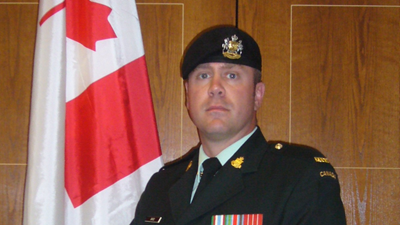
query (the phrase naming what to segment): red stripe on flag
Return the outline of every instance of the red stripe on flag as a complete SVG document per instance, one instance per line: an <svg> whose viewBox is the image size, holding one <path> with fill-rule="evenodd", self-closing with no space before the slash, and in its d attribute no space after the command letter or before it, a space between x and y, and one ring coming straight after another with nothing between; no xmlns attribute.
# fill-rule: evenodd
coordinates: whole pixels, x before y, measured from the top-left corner
<svg viewBox="0 0 400 225"><path fill-rule="evenodd" d="M135 171L143 165L160 156L161 152L157 132L145 60L144 56L121 68L113 73L92 84L80 95L66 104L66 135L65 158L65 187L74 207L77 207L94 195Z"/></svg>

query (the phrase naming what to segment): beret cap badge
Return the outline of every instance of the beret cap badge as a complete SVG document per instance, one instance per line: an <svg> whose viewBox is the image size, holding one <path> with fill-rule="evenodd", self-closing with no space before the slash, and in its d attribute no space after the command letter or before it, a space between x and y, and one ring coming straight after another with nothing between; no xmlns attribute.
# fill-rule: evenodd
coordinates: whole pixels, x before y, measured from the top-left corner
<svg viewBox="0 0 400 225"><path fill-rule="evenodd" d="M242 41L237 39L239 38L235 35L232 36L224 39L224 43L222 45L222 53L224 57L231 59L240 59L243 49Z"/></svg>

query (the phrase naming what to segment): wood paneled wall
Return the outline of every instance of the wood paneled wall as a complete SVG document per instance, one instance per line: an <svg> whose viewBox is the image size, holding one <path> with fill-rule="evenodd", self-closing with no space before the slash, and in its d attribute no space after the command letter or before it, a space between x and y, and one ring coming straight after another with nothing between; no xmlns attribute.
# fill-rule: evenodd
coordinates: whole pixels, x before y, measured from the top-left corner
<svg viewBox="0 0 400 225"><path fill-rule="evenodd" d="M281 1L239 1L239 26L253 35L261 46L263 57L263 77L267 90L263 108L259 111L258 118L262 129L267 138L274 140L284 140L317 148L327 156L335 167L339 175L348 224L388 224L392 225L399 224L400 218L400 60L400 10L399 1L298 1L285 0Z"/></svg>
<svg viewBox="0 0 400 225"><path fill-rule="evenodd" d="M27 158L27 149L30 102L30 96L32 76L32 68L37 16L37 3L5 1L0 1L0 203L0 224L5 225L18 224L22 224L22 216L23 200Z"/></svg>
<svg viewBox="0 0 400 225"><path fill-rule="evenodd" d="M309 0L239 1L238 12L238 26L253 35L260 45L263 57L263 80L266 84L266 97L258 114L259 123L267 139L288 141L318 148L328 157L337 170L342 188L342 198L345 205L348 224L396 225L400 219L400 57L400 2L392 0L366 1L357 0L347 1ZM181 156L198 142L197 133L188 116L184 104L184 89L179 74L179 65L184 48L199 31L212 25L236 23L236 0L182 0L178 1L164 0L137 0L157 122L164 160L170 161ZM37 15L37 1L24 1L0 0L0 143L0 224L21 224L26 164L32 67Z"/></svg>

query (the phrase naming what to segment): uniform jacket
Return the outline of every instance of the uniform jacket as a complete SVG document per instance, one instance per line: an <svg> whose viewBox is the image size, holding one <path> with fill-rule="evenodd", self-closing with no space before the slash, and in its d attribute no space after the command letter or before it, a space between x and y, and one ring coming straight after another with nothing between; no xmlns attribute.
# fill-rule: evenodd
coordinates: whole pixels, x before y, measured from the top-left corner
<svg viewBox="0 0 400 225"><path fill-rule="evenodd" d="M175 224L182 225L211 224L212 217L217 215L252 214L262 214L264 225L293 225L297 224L340 225L346 224L344 210L340 195L340 189L337 176L333 168L322 154L316 150L306 147L295 146L281 143L267 143L259 128L219 171L200 196L190 204L190 200L195 177L198 166L198 149L196 149L180 160L163 168L157 173L153 175L140 199L136 210L135 217L131 224L148 224L152 220L160 220L159 224Z"/></svg>

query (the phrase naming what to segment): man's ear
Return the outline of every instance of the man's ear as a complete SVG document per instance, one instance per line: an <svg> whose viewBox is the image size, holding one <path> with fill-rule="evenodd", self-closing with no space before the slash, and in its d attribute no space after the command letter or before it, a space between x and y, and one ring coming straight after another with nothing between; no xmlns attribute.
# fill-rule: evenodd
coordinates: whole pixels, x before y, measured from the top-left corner
<svg viewBox="0 0 400 225"><path fill-rule="evenodd" d="M254 110L257 111L261 106L265 91L265 84L262 82L258 82L255 87L255 95L254 102L255 100L254 106Z"/></svg>

